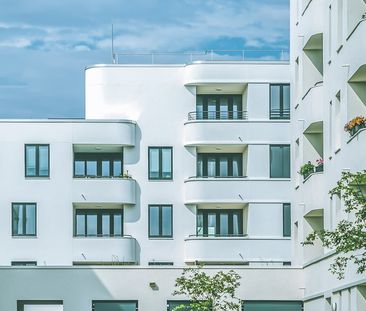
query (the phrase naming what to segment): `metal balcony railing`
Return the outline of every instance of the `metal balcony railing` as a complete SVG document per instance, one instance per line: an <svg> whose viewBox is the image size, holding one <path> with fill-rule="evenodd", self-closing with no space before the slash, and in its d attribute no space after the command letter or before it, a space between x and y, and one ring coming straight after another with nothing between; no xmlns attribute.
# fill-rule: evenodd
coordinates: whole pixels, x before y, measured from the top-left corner
<svg viewBox="0 0 366 311"><path fill-rule="evenodd" d="M194 111L188 113L188 119L189 121L196 120L247 120L247 111Z"/></svg>
<svg viewBox="0 0 366 311"><path fill-rule="evenodd" d="M290 109L271 109L270 112L270 119L275 119L282 120L280 119L289 120L290 118Z"/></svg>
<svg viewBox="0 0 366 311"><path fill-rule="evenodd" d="M209 179L224 179L228 178L239 179L245 179L248 177L246 176L201 176L197 175L195 176L191 176L187 179L202 179L200 178Z"/></svg>

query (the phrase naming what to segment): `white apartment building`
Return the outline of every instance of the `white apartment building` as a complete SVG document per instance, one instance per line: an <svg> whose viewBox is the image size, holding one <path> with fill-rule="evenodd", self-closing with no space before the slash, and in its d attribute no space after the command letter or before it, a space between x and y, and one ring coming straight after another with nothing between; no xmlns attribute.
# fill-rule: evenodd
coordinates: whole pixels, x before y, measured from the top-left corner
<svg viewBox="0 0 366 311"><path fill-rule="evenodd" d="M343 170L360 171L365 168L363 159L366 153L363 128L352 136L343 131L343 125L355 116L365 115L366 49L364 13L366 6L362 0L292 0L291 5L291 61L198 61L185 64L113 64L89 66L85 71L85 119L53 120L0 120L2 172L0 208L0 311L169 311L188 298L172 296L175 280L185 267L203 263L208 273L233 269L242 277L237 294L244 302L243 311L366 311L366 275L357 275L351 265L343 280L338 280L327 270L336 253L322 247L320 242L304 247L300 244L310 232L321 228L332 229L345 214L341 200L329 197L328 192L340 177ZM298 173L302 164L322 158L325 164L304 179Z"/></svg>
<svg viewBox="0 0 366 311"><path fill-rule="evenodd" d="M355 117L366 115L366 21L365 17L366 5L363 0L292 0L291 5L291 44L292 94L292 140L293 144L292 163L293 184L290 190L294 193L292 206L293 218L293 235L295 254L294 261L304 269L304 309L309 311L328 310L366 310L366 275L356 274L352 265L348 268L344 280L339 280L327 270L337 254L332 250L323 248L319 237L314 246L298 246L311 231L322 229L333 230L341 219L347 217L343 203L337 195L330 198L329 191L336 186L336 182L341 178L341 171L359 172L365 169L366 143L364 129L350 134L344 131L344 125ZM301 166L309 161L316 165L316 159L322 159L325 163L319 166L316 172L305 178L295 173L299 171Z"/></svg>
<svg viewBox="0 0 366 311"><path fill-rule="evenodd" d="M188 297L172 297L175 280L185 267L200 263L205 264L208 272L235 269L243 278L237 295L244 300L244 310L301 310L303 293L302 270L294 262L291 248L290 111L290 72L288 62L281 61L241 62L198 62L187 65L99 65L88 67L85 72L86 120L0 120L3 150L4 191L1 197L0 242L5 251L0 253L0 279L9 281L0 283L0 310L64 310L93 311L172 310L178 301Z"/></svg>

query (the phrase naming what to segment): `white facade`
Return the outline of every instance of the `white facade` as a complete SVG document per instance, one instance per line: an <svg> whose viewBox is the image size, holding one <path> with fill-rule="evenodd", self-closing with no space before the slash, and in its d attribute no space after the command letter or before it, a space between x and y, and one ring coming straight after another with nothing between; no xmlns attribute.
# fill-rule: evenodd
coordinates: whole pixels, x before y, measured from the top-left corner
<svg viewBox="0 0 366 311"><path fill-rule="evenodd" d="M299 175L292 174L294 194L293 208L294 234L295 262L304 267L305 288L304 295L304 307L306 311L331 310L366 310L366 275L355 274L355 267L350 266L344 279L340 281L327 270L335 257L334 251L322 247L319 240L312 246L303 247L299 245L312 230L322 228L332 230L345 215L343 204L337 196L330 198L328 193L340 178L342 171L358 172L364 170L366 150L364 143L365 138L362 130L353 137L343 129L344 125L354 117L366 115L365 89L366 81L364 69L366 65L366 24L365 19L366 5L363 0L337 0L332 1L314 0L292 0L291 5L291 35L292 105L293 161L292 172L299 172L300 166L310 161L315 164L316 159L324 158L324 171L313 174L305 180Z"/></svg>

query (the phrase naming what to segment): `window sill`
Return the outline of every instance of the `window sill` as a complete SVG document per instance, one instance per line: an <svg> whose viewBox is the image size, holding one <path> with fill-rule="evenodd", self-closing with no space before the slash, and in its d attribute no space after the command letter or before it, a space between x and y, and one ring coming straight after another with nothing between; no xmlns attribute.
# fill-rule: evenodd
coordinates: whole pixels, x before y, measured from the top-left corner
<svg viewBox="0 0 366 311"><path fill-rule="evenodd" d="M37 236L35 235L12 235L12 238L17 239L37 239Z"/></svg>
<svg viewBox="0 0 366 311"><path fill-rule="evenodd" d="M50 176L25 176L25 179L28 180L50 180Z"/></svg>
<svg viewBox="0 0 366 311"><path fill-rule="evenodd" d="M174 238L172 237L150 237L147 239L152 240L174 240Z"/></svg>

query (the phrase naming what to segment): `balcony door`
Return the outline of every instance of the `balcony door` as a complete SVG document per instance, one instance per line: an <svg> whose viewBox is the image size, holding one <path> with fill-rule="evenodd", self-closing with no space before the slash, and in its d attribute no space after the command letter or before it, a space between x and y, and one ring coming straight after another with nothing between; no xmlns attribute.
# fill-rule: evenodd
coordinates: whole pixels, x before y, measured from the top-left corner
<svg viewBox="0 0 366 311"><path fill-rule="evenodd" d="M243 176L242 169L242 154L238 153L232 154L228 154L224 153L220 154L198 153L197 156L197 177L239 177Z"/></svg>
<svg viewBox="0 0 366 311"><path fill-rule="evenodd" d="M243 119L242 108L242 95L197 95L196 110L196 119L217 119L221 120L232 119Z"/></svg>

